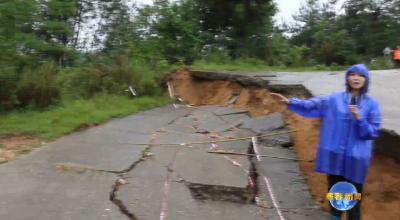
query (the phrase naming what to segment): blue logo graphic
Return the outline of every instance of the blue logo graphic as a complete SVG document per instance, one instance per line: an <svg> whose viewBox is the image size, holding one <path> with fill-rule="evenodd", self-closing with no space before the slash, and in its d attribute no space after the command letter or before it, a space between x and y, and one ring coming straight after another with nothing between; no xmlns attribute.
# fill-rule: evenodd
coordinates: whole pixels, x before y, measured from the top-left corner
<svg viewBox="0 0 400 220"><path fill-rule="evenodd" d="M327 195L327 199L329 200L331 205L338 210L343 211L347 211L351 209L356 205L358 200L361 200L361 193L358 193L356 187L352 184L348 182L338 182L332 186Z"/></svg>

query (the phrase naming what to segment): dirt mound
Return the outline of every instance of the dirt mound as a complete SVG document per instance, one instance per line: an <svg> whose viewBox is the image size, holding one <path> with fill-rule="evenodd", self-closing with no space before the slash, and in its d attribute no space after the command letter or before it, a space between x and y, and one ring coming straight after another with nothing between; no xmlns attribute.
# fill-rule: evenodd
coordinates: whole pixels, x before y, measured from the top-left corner
<svg viewBox="0 0 400 220"><path fill-rule="evenodd" d="M233 106L236 108L248 110L252 116L257 116L264 115L275 112L283 112L285 107L271 99L268 91L264 89L251 88L244 88L237 83L228 81L218 80L213 81L201 80L197 80L191 77L189 71L185 70L182 70L170 76L167 80L170 82L174 89L175 94L191 104L198 105L217 105L228 106L228 102L237 96L239 97Z"/></svg>
<svg viewBox="0 0 400 220"><path fill-rule="evenodd" d="M251 116L260 116L275 112L280 112L284 114L286 122L289 128L298 131L293 133L292 137L294 141L296 152L299 158L307 160L315 159L316 149L319 139L319 121L306 119L287 111L286 107L274 101L270 96L268 90L254 87L244 87L235 82L220 80L212 80L214 81L194 79L188 70L181 70L171 75L167 79L173 87L175 94L191 104L198 105L219 105L226 106L237 97L236 102L232 106L236 108L248 110ZM362 207L363 219L367 220L382 219L398 219L400 215L400 172L400 164L396 162L392 159L382 155L376 155L373 160L364 190ZM314 172L314 163L300 162L300 168L310 187L312 196L320 203L324 210L328 210L329 205L326 199L327 187L327 183L325 175Z"/></svg>

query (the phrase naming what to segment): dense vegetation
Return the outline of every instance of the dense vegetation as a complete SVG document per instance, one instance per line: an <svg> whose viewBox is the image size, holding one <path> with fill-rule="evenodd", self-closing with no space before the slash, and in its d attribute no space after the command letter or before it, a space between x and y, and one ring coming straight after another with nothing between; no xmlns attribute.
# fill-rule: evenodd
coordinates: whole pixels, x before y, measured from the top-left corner
<svg viewBox="0 0 400 220"><path fill-rule="evenodd" d="M306 0L301 8L295 15L296 22L292 24L277 24L272 20L277 11L276 4L271 0L181 0L177 1L155 0L153 5L127 5L128 0L2 0L0 6L0 111L7 111L19 109L48 109L72 100L90 99L100 94L124 95L128 85L134 85L140 95L155 96L162 94L159 85L162 74L175 65L192 65L202 67L215 64L228 65L235 63L264 66L277 69L310 67L312 69L336 69L358 62L365 62L373 68L391 68L390 58L382 58L382 50L386 47L394 48L400 44L400 0L346 0L339 14L336 9L338 1L332 0L322 3L317 0Z"/></svg>

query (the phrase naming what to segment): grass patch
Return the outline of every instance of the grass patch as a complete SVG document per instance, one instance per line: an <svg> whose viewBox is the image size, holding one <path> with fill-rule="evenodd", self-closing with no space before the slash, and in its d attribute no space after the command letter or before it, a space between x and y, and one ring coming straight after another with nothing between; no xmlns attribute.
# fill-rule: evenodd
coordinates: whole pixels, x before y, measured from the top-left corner
<svg viewBox="0 0 400 220"><path fill-rule="evenodd" d="M247 58L248 59L226 60L228 59L217 61L198 60L194 64L190 66L192 69L210 71L222 71L245 72L303 72L326 71L345 71L352 65L341 65L333 64L330 66L318 64L306 66L274 66L269 66L264 62L260 60ZM396 67L390 57L378 57L366 62L360 62L366 64L370 70L379 70L392 69Z"/></svg>
<svg viewBox="0 0 400 220"><path fill-rule="evenodd" d="M265 64L261 62L251 62L235 61L223 63L213 62L209 62L201 60L200 61L196 61L192 66L191 64L191 68L200 70L204 70L225 71L249 71L256 72L267 71L271 68Z"/></svg>
<svg viewBox="0 0 400 220"><path fill-rule="evenodd" d="M197 70L220 71L225 71L248 72L265 72L276 71L291 72L328 71L345 71L349 66L344 66L334 65L330 66L320 65L297 67L275 66L270 66L265 63L261 61L254 60L250 60L236 60L229 62L217 63L219 62L209 62L202 60L197 61L192 65L190 67Z"/></svg>
<svg viewBox="0 0 400 220"><path fill-rule="evenodd" d="M165 105L170 102L167 98L161 97L144 97L132 99L124 96L108 95L103 94L89 100L83 100L67 101L59 106L53 107L46 111L39 111L29 110L9 113L5 115L0 116L0 135L8 135L25 134L34 135L40 138L51 140L78 129L84 127L96 125L102 123L111 118L122 117L141 111Z"/></svg>

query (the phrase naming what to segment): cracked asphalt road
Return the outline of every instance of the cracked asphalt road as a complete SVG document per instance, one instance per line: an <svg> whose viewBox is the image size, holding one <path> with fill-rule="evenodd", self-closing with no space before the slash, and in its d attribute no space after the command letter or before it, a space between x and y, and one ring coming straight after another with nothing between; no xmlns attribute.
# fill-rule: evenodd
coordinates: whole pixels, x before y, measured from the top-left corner
<svg viewBox="0 0 400 220"><path fill-rule="evenodd" d="M206 153L211 149L215 149L245 153L254 153L250 140L212 144L188 144L192 142L203 142L229 138L253 136L262 133L267 133L285 127L280 114L256 120L249 118L246 112L214 106L196 107L181 107L175 110L171 105L137 114L126 118L114 120L100 126L66 136L12 162L0 166L0 195L1 199L0 219L16 220L29 219L53 220L82 219L169 219L173 220L196 219L222 220L227 219L312 219L323 218L324 214L311 198L306 184L298 169L297 163L273 159L256 160L255 156L221 155ZM270 154L294 157L292 150L287 148L290 137L281 134L277 139L261 140L258 144L261 154ZM271 186L275 193L275 204L270 197ZM176 143L182 145L166 146L157 143ZM135 145L135 143L152 143L148 146ZM265 176L270 180L270 187L265 184Z"/></svg>

